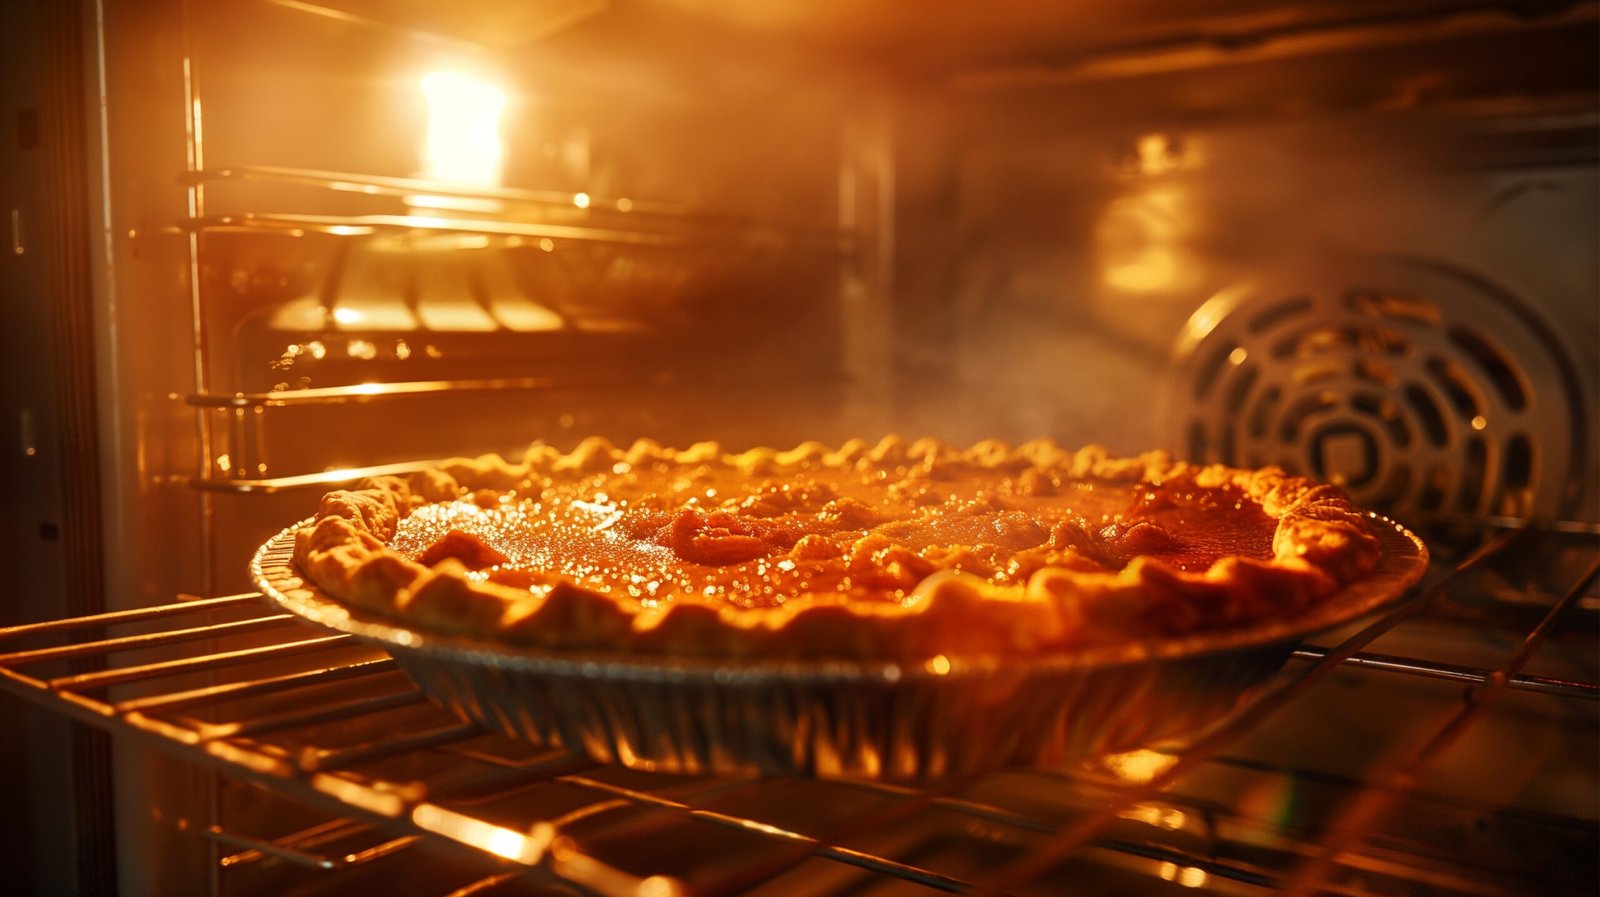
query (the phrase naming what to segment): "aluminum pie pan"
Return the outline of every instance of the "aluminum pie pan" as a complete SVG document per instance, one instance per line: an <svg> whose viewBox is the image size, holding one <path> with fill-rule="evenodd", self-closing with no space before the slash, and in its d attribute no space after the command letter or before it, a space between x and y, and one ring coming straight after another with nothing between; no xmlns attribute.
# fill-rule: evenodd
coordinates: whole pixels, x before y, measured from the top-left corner
<svg viewBox="0 0 1600 897"><path fill-rule="evenodd" d="M847 659L710 659L595 652L557 652L429 631L341 603L304 580L292 563L294 534L310 520L288 527L262 545L250 563L251 579L269 600L310 622L384 647L423 692L461 717L512 737L575 750L601 762L676 773L765 773L926 780L1013 766L1049 766L1183 739L1230 713L1279 670L1301 638L1369 613L1399 598L1426 570L1428 551L1419 539L1392 521L1372 515L1384 554L1374 573L1326 597L1307 616L1261 626L1037 657L941 657L919 664Z"/></svg>

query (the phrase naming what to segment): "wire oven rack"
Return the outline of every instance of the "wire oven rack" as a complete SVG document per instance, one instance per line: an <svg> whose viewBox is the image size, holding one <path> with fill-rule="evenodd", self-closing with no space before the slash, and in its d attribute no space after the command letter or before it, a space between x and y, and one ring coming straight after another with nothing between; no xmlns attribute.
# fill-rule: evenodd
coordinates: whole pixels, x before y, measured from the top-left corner
<svg viewBox="0 0 1600 897"><path fill-rule="evenodd" d="M381 651L275 612L253 593L0 629L0 687L94 726L142 737L234 781L333 815L289 833L242 833L211 821L180 820L216 843L227 875L262 869L372 870L418 851L451 850L470 858L450 894L917 894L1176 893L1203 886L1220 893L1589 894L1599 871L1593 759L1597 742L1596 575L1600 568L1600 528L1580 526L1490 530L1451 550L1400 609L1301 647L1290 667L1237 713L1184 746L1136 751L1068 769L1019 770L913 788L866 781L687 777L600 766L570 754L489 734L428 703Z"/></svg>

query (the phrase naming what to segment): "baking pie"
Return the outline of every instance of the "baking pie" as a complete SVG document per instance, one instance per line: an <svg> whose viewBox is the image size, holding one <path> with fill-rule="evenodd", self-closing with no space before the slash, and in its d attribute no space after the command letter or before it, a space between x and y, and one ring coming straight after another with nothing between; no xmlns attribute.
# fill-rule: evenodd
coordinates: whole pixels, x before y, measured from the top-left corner
<svg viewBox="0 0 1600 897"><path fill-rule="evenodd" d="M295 534L295 564L322 592L345 604L429 631L557 651L603 651L675 656L920 659L938 656L1045 655L1111 644L1241 629L1299 618L1344 587L1372 574L1383 552L1371 517L1353 506L1343 491L1270 468L1254 471L1185 463L1157 453L1118 459L1095 447L1069 452L1045 440L1014 447L987 440L962 450L934 440L888 439L725 453L709 442L679 452L644 440L624 450L591 438L569 453L536 444L515 464L497 456L457 460L405 477L380 477L324 496L318 514Z"/></svg>

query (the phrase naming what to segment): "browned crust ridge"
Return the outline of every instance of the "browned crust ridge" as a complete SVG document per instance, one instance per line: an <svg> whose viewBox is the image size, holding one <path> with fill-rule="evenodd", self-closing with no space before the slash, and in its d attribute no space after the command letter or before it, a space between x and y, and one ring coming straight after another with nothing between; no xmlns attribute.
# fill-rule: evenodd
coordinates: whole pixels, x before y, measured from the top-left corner
<svg viewBox="0 0 1600 897"><path fill-rule="evenodd" d="M912 442L890 435L874 445L854 439L835 448L809 441L786 451L763 448L725 454L715 442L674 450L644 439L623 450L598 437L585 440L569 453L536 443L515 463L496 455L455 459L405 477L376 477L324 496L314 519L295 534L294 562L310 581L329 596L363 610L406 621L430 631L553 650L601 650L704 657L838 657L909 660L941 655L1038 655L1080 648L1112 633L1121 638L1183 634L1198 626L1239 626L1294 616L1377 568L1382 550L1368 517L1342 491L1271 467L1253 471L1183 462L1158 452L1120 459L1095 446L1070 452L1045 439L1012 446L989 439L962 450L931 438ZM1203 488L1239 488L1277 522L1269 560L1225 556L1203 571L1185 571L1144 556L1113 573L1045 566L1022 584L997 584L949 569L928 577L902 602L853 602L828 594L795 598L777 607L751 609L681 598L659 608L643 608L569 583L535 591L467 577L467 566L449 556L428 567L386 547L402 518L421 505L609 472L618 464L696 467L719 464L751 475L774 476L820 469L865 469L959 464L1011 474L1035 471L1110 482L1192 483Z"/></svg>

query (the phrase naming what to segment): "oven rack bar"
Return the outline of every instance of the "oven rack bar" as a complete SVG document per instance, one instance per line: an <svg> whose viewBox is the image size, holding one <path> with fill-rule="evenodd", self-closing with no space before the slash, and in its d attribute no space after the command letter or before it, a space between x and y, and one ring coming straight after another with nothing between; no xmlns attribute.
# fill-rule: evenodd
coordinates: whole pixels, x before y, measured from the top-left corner
<svg viewBox="0 0 1600 897"><path fill-rule="evenodd" d="M1295 677L1280 679L1233 717L1199 736L1163 768L1159 767L1143 781L1137 781L1102 803L1098 809L1054 831L1025 855L998 866L974 892L985 897L1007 894L1047 875L1049 871L1096 844L1125 808L1158 798L1161 792L1195 768L1209 761L1227 746L1323 678L1346 659L1447 590L1451 584L1516 540L1520 533L1506 533L1492 538L1447 574L1436 580L1425 596L1379 618ZM920 795L912 801L914 807L925 807L950 794L948 790Z"/></svg>
<svg viewBox="0 0 1600 897"><path fill-rule="evenodd" d="M325 214L249 211L204 215L180 220L179 229L196 233L263 233L300 238L309 234L346 238L390 234L443 234L501 239L514 246L523 239L545 241L568 240L615 245L684 250L700 249L722 253L743 248L818 251L843 257L855 252L855 237L835 231L813 232L790 226L677 219L669 226L647 229L590 222L543 221L505 216L477 217L447 209L410 211L404 214Z"/></svg>
<svg viewBox="0 0 1600 897"><path fill-rule="evenodd" d="M766 874L778 875L812 857L957 893L1000 893L1012 885L962 877L851 843L829 831L805 830L777 816L733 812L718 802L783 785L765 781L717 781L688 795L611 779L618 772L548 751L523 759L496 756L504 747L481 747L485 734L415 699L415 690L380 652L344 641L319 639L308 626L270 644L235 647L218 643L270 634L271 629L251 631L250 621L271 613L252 596L244 595L0 630L0 644L81 630L91 638L71 651L50 653L29 646L0 656L0 687L96 725L139 734L200 763L328 811L416 834L430 833L516 859L605 894L635 894L646 878L623 871L590 854L589 845L628 823L609 818L639 812L662 814L674 824L708 825L790 848ZM1288 879L1210 849L1176 846L1117 831L1131 811L1171 797L1157 790L1096 779L1078 783L1100 794L1104 810L1087 810L1093 828L965 796L957 789L912 789L862 782L839 785L884 796L898 819L890 828L913 825L926 809L1040 834L1045 839L1025 856L1049 868L1063 835L1081 838L1068 852L1076 856L1117 857L1273 889ZM337 686L338 716L346 726L418 708L436 714L409 724L393 736L329 745L298 731L286 742L269 736L317 723L315 708L296 719L282 710L223 723L208 722L206 712L243 699L285 698ZM1476 881L1441 863L1371 847L1339 853L1340 866L1378 870L1398 865L1419 881L1465 893L1511 893L1493 880ZM559 785L592 795L582 813L534 815L530 824L509 829L474 809L480 801ZM1505 551L1520 535L1509 532L1436 581L1430 595L1440 595L1478 564ZM119 661L102 677L48 675L34 670L94 654ZM420 779L392 778L384 762L445 756L456 762ZM172 641L146 631L118 637L97 630L127 625L166 625ZM1190 767L1221 757L1231 735L1215 741L1210 759L1191 752L1173 759ZM1369 667L1380 674L1414 673L1430 664L1419 660ZM1323 674L1352 652L1347 644L1312 661ZM123 681L158 690L124 697L106 689ZM1503 668L1484 679L1534 691ZM177 657L125 659L131 651L188 652ZM1315 843L1291 847L1291 855L1317 862ZM1190 810L1195 818L1227 814L1227 807ZM255 664L288 663L293 669L262 672ZM220 683L185 675L198 670L214 671ZM1368 629L1384 631L1404 618L1387 618ZM873 814L864 812L847 821L857 828ZM217 627L208 639L196 616ZM717 893L718 882L692 884Z"/></svg>
<svg viewBox="0 0 1600 897"><path fill-rule="evenodd" d="M73 678L37 678L14 669L41 661L25 656L16 662L8 654L0 663L0 688L36 700L48 695L50 705L69 717L91 725L131 733L169 748L182 745L185 759L264 787L324 811L383 825L409 827L416 836L432 833L533 866L543 859L555 834L547 832L541 837L497 827L441 808L425 799L427 789L418 783L358 777L344 772L307 769L282 752L244 738L209 737L205 724L183 717L162 718L78 691ZM350 667L371 662L382 652L359 648L357 657L330 655L350 644L315 638L263 646L252 651L222 651L169 661L161 673L170 677L185 671L211 671L314 653L319 666L310 670L312 682L350 677ZM619 882L636 884L640 879L596 861L579 865L591 882L577 880L578 885L607 885L600 893L633 895L637 889L608 887ZM267 839L253 839L229 833L222 840L281 852L292 850ZM381 740L402 750L413 747L414 737ZM13 627L5 633L9 639L31 634L26 627ZM475 729L463 729L455 741L482 733ZM99 646L114 652L116 639L104 639ZM259 682L230 682L231 687L257 686ZM305 687L304 679L284 688ZM361 713L353 707L345 722Z"/></svg>
<svg viewBox="0 0 1600 897"><path fill-rule="evenodd" d="M1241 712L1190 743L1171 765L1121 796L1124 804L1154 797L1238 739L1247 730L1261 725L1334 667L1356 655L1364 647L1452 593L1458 582L1518 544L1532 531L1527 528L1495 533L1444 575L1436 578L1424 594L1348 637L1335 648L1325 653L1307 673L1276 683ZM979 895L997 895L1043 874L1092 842L1104 830L1114 816L1117 804L1109 803L1100 812L1062 830L1026 856L999 870ZM1323 872L1340 851L1332 846L1292 871L1286 881L1299 883L1309 869L1320 866ZM1508 681L1515 673L1516 654L1489 677L1489 683ZM1577 602L1564 599L1541 623L1541 628L1558 617L1561 610L1571 611ZM1368 782L1351 802L1359 802L1385 786ZM1592 571L1582 575L1570 589L1573 596L1592 582ZM1341 846L1355 843L1357 833L1346 832ZM1379 665L1371 668L1393 673L1401 671ZM1415 780L1402 784L1414 788ZM1591 555L1600 552L1591 545ZM1505 692L1503 687L1489 693ZM1321 883L1331 888L1330 880ZM1376 816L1365 819L1374 823Z"/></svg>
<svg viewBox="0 0 1600 897"><path fill-rule="evenodd" d="M1382 670L1401 674L1456 682L1472 686L1478 686L1500 681L1500 672L1481 667L1473 667L1436 661L1426 661L1386 654L1358 652L1342 660L1344 664L1354 667ZM1600 684L1521 674L1503 678L1503 686L1515 690L1600 701ZM1302 646L1293 653L1293 659L1315 662L1325 659L1331 652L1324 647Z"/></svg>
<svg viewBox="0 0 1600 897"><path fill-rule="evenodd" d="M237 697L243 692L285 691L393 670L391 662L369 658L327 665L295 675L225 684L112 703L76 692L103 684L68 678L38 679L19 674L15 669L59 658L33 650L0 656L0 686L29 697L47 692L64 702L58 708L81 721L104 725L109 718L121 722L118 728L197 749L184 752L189 758L331 811L349 814L381 824L401 822L529 863L546 859L564 875L606 894L635 894L639 879L582 856L570 842L557 851L555 829L525 835L479 821L423 800L425 790L403 783L343 776L329 772L393 755L445 747L484 735L476 726L460 724L367 742L340 752L289 758L237 740L244 726L231 727L226 738L215 734L219 728L179 717L177 722L155 720L152 711L193 708L196 704ZM319 868L335 868L379 858L378 854L339 859L318 855L296 845L300 834L276 842L208 827L207 836L226 844ZM829 858L955 893L966 889L966 883L861 851L816 844ZM341 647L323 639L305 639L257 649L206 654L165 663L160 672L174 675L180 662L196 669L212 670L273 654L280 656ZM547 776L541 767L512 767L508 783L531 777L533 785L553 781L585 787L605 797L627 796L616 806L638 803L688 809L688 805L668 801L575 774ZM695 818L772 837L815 844L815 840L752 820L692 809ZM151 646L141 635L99 640L81 646L100 654ZM339 718L346 720L393 707L392 695L340 707ZM18 626L4 632L6 639L21 638L54 629L47 624L38 630ZM165 607L167 617L176 612L205 613L209 608L184 604ZM413 843L409 835L388 843L395 852ZM392 693L404 698L421 697L414 689ZM148 667L137 667L132 679L147 678ZM558 765L571 766L573 760L561 754ZM160 619L146 613L128 619ZM621 881L630 887L611 887Z"/></svg>
<svg viewBox="0 0 1600 897"><path fill-rule="evenodd" d="M354 384L343 386L290 389L266 392L218 394L212 393L187 395L184 400L189 406L212 409L243 409L342 404L421 396L485 392L542 391L563 386L563 381L550 377L521 377L463 380L405 381Z"/></svg>
<svg viewBox="0 0 1600 897"><path fill-rule="evenodd" d="M272 840L266 840L229 831L213 824L201 833L206 837L240 852L220 858L219 864L225 868L239 866L271 858L313 868L329 870L366 864L400 852L419 842L423 836L414 834L390 838L363 850L336 855L316 852L316 848L329 842L374 831L376 825L339 818Z"/></svg>
<svg viewBox="0 0 1600 897"><path fill-rule="evenodd" d="M506 238L561 239L625 245L672 248L684 246L686 240L673 234L574 225L417 214L384 214L350 215L245 212L194 217L179 222L181 227L192 232L256 232L298 237L313 234L340 237L362 237L380 233L432 233Z"/></svg>
<svg viewBox="0 0 1600 897"><path fill-rule="evenodd" d="M614 216L626 219L660 219L666 223L680 222L716 227L777 231L838 244L851 238L850 233L838 229L790 222L750 219L698 210L685 203L624 197L607 197L584 193L497 187L479 187L417 178L258 165L206 169L182 175L183 183L265 182L365 195L403 198L425 196L525 206L538 210L554 210L598 217Z"/></svg>
<svg viewBox="0 0 1600 897"><path fill-rule="evenodd" d="M390 464L336 469L306 474L259 478L242 477L238 478L194 477L189 480L190 486L201 491L241 494L270 494L285 491L346 484L370 477L387 476L401 476L444 463L445 458L429 461L413 461Z"/></svg>
<svg viewBox="0 0 1600 897"><path fill-rule="evenodd" d="M1494 698L1507 689L1508 682L1519 673L1565 612L1576 606L1578 599L1600 576L1600 557L1597 557L1552 607L1491 677L1470 689L1462 707L1431 735L1421 747L1384 766L1372 779L1368 786L1348 801L1334 819L1317 855L1299 868L1284 889L1291 895L1313 894L1334 864L1393 802L1396 796L1417 783L1425 769L1457 743L1476 719L1484 713Z"/></svg>

